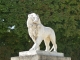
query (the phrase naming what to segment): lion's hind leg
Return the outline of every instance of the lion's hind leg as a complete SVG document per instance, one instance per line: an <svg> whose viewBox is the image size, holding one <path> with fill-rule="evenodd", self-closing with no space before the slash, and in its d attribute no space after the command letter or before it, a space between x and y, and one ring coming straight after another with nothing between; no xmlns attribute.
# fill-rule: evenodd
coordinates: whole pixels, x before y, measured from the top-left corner
<svg viewBox="0 0 80 60"><path fill-rule="evenodd" d="M50 49L49 42L50 44L50 38L48 37L44 39L45 47L46 47L45 51L49 51Z"/></svg>
<svg viewBox="0 0 80 60"><path fill-rule="evenodd" d="M51 35L50 38L53 45L50 51L54 48L54 51L57 52L57 49L56 38L55 36Z"/></svg>

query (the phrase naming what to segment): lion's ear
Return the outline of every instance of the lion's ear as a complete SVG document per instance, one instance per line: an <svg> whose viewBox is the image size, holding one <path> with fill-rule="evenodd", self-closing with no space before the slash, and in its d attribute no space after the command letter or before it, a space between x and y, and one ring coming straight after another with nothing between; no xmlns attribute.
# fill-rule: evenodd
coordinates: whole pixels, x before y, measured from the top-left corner
<svg viewBox="0 0 80 60"><path fill-rule="evenodd" d="M39 17L38 13L37 16Z"/></svg>
<svg viewBox="0 0 80 60"><path fill-rule="evenodd" d="M37 13L37 18L40 19L38 14Z"/></svg>

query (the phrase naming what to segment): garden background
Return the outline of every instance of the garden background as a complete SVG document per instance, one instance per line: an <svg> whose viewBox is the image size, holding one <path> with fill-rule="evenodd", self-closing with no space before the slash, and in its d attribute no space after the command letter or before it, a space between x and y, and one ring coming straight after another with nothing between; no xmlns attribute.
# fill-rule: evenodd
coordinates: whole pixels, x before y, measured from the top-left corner
<svg viewBox="0 0 80 60"><path fill-rule="evenodd" d="M39 14L39 16L43 25L53 28L56 34L56 39L58 47L58 52L63 52L65 56L73 58L71 59L74 60L80 60L80 0L0 0L0 60L10 60L10 58L14 56L18 56L18 53L21 51L26 51L30 49L33 44L33 42L29 36L27 31L28 29L26 25L26 22L28 17L27 17L29 13L35 12L35 13ZM40 46L43 51L45 46L43 41L41 45Z"/></svg>

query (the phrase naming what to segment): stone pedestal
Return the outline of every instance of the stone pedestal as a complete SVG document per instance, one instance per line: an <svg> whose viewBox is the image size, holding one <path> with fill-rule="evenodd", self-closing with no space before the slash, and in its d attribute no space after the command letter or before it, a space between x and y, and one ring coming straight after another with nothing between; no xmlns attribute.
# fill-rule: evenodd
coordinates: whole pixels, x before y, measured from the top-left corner
<svg viewBox="0 0 80 60"><path fill-rule="evenodd" d="M53 52L41 51L22 51L24 52L19 52L19 56L17 57L11 57L11 60L71 60L71 58L69 57L64 57L64 54L63 53Z"/></svg>
<svg viewBox="0 0 80 60"><path fill-rule="evenodd" d="M56 56L62 56L63 58L64 54L63 53L55 52L42 51L38 51L32 50L34 51L27 51L19 52L19 56L23 56L32 55L43 55Z"/></svg>

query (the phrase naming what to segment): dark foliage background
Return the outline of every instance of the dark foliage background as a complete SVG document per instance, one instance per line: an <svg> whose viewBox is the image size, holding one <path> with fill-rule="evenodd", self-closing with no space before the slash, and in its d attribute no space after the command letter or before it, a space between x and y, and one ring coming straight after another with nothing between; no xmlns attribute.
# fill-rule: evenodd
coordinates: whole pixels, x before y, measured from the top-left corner
<svg viewBox="0 0 80 60"><path fill-rule="evenodd" d="M55 33L56 33L58 49L59 52L62 52L66 55L64 56L68 56L72 58L72 60L80 60L80 31L80 0L0 0L0 60L11 60L9 59L13 56L18 56L18 52L26 50L29 50L33 44L33 43L30 37L29 37L26 24L27 16L29 13L34 12L38 14L39 14L41 21L43 25L48 26L54 29ZM44 46L45 47L43 43L44 43L44 41L41 45L41 49L44 50ZM14 26L16 27L13 29L9 27L13 27Z"/></svg>

